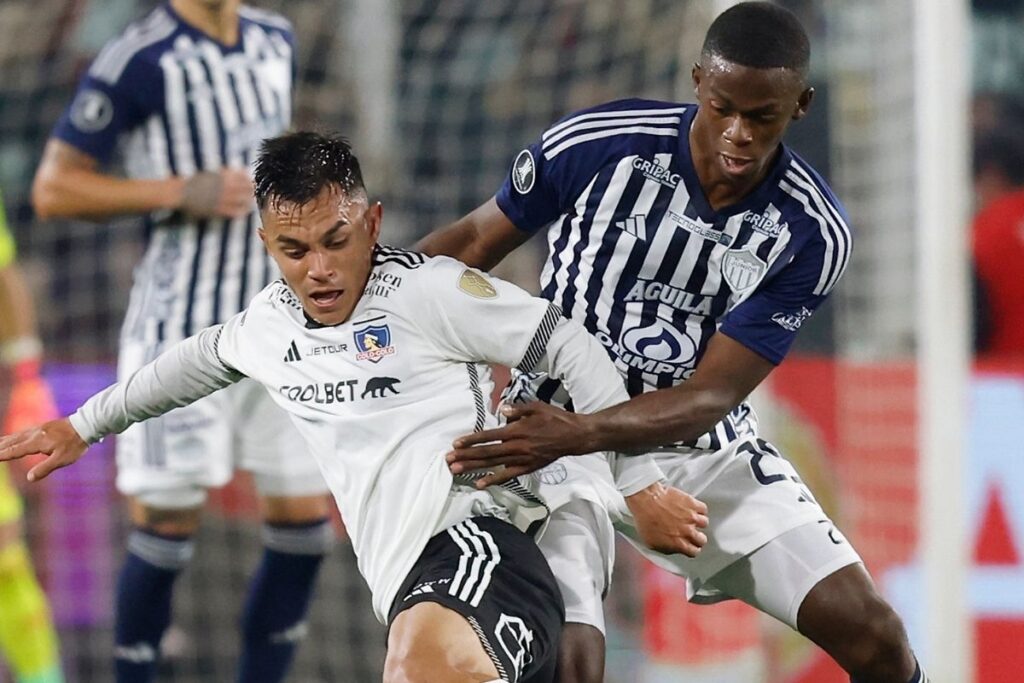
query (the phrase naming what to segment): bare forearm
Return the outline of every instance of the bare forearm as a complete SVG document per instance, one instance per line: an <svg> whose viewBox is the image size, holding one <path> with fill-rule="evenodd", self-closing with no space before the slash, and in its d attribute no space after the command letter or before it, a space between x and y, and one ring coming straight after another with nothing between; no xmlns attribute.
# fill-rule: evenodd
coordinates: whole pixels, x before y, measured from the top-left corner
<svg viewBox="0 0 1024 683"><path fill-rule="evenodd" d="M124 214L139 214L161 209L173 209L179 205L185 181L177 177L155 180L125 179L82 169L64 169L59 172L49 172L44 167L36 178L32 191L32 202L38 216L43 219L59 217L98 220Z"/></svg>
<svg viewBox="0 0 1024 683"><path fill-rule="evenodd" d="M429 234L417 242L413 249L431 256L443 255L452 257L468 265L485 271L489 270L499 262L501 258L493 258L479 248L476 238L476 231L470 220L465 218L457 222Z"/></svg>
<svg viewBox="0 0 1024 683"><path fill-rule="evenodd" d="M648 393L635 397L629 401L584 417L586 426L584 438L587 450L608 450L624 452L641 452L681 441L691 441L710 431L742 398L723 390L689 388L684 384L679 386Z"/></svg>

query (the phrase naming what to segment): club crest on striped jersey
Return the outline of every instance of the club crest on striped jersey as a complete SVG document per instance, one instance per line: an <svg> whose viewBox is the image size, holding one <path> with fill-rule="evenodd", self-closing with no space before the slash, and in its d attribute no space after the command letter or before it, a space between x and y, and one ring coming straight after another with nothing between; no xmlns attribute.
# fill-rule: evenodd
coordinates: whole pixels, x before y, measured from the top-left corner
<svg viewBox="0 0 1024 683"><path fill-rule="evenodd" d="M752 246L748 245L740 249L728 251L723 258L721 269L723 277L732 289L737 292L743 292L755 286L762 278L767 270L767 263L758 257Z"/></svg>
<svg viewBox="0 0 1024 683"><path fill-rule="evenodd" d="M386 323L380 323L367 326L353 332L354 340L357 349L356 360L368 360L374 363L378 362L383 358L396 352L392 341L390 329Z"/></svg>
<svg viewBox="0 0 1024 683"><path fill-rule="evenodd" d="M524 149L517 156L513 164L511 172L513 185L516 191L522 194L527 194L534 186L536 173L535 162L532 154L529 149Z"/></svg>
<svg viewBox="0 0 1024 683"><path fill-rule="evenodd" d="M476 298L483 299L488 299L495 298L499 295L493 286L485 277L474 271L467 269L462 272L458 282L458 288L462 291Z"/></svg>

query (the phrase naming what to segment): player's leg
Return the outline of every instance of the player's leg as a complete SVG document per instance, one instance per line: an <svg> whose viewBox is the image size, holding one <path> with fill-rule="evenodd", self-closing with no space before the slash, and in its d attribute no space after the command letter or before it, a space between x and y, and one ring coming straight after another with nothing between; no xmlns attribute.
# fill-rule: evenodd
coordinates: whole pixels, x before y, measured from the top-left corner
<svg viewBox="0 0 1024 683"><path fill-rule="evenodd" d="M508 523L494 518L474 516L432 537L395 596L389 616L389 637L384 679L386 683L431 683L439 681L474 683L501 681L512 683L553 683L559 637L564 617L561 599L553 574L533 540Z"/></svg>
<svg viewBox="0 0 1024 683"><path fill-rule="evenodd" d="M604 680L605 658L605 626L602 601L607 590L614 559L614 532L606 512L594 503L579 499L555 510L538 544L554 574L565 604L566 618L559 647L557 680L561 683L599 683Z"/></svg>
<svg viewBox="0 0 1024 683"><path fill-rule="evenodd" d="M118 578L115 614L115 672L118 683L150 682L155 676L161 639L171 621L173 589L178 576L191 560L202 507L206 498L206 489L226 484L232 475L230 426L224 418L227 389L163 416L129 427L117 439L117 488L129 498L133 528L127 540L127 553ZM119 376L126 376L161 352L161 347L123 341L119 359Z"/></svg>
<svg viewBox="0 0 1024 683"><path fill-rule="evenodd" d="M56 634L52 621L47 600L36 578L21 531L20 520L20 500L7 479L7 468L0 465L0 607L0 652L14 673L17 683L61 683L63 679L60 666Z"/></svg>
<svg viewBox="0 0 1024 683"><path fill-rule="evenodd" d="M919 671L900 618L876 590L858 555L829 520L823 519L790 530L724 569L704 585L747 603L798 630L821 647L847 671L855 683L921 683L924 679Z"/></svg>
<svg viewBox="0 0 1024 683"><path fill-rule="evenodd" d="M385 683L424 683L428 681L448 681L452 683L478 683L488 681L501 680L496 665L488 654L469 621L462 615L438 603L422 602L400 613L393 622L389 631L384 676Z"/></svg>
<svg viewBox="0 0 1024 683"><path fill-rule="evenodd" d="M334 533L329 521L332 502L317 464L305 451L304 442L283 412L273 404L265 390L254 383L237 387L232 407L236 412L236 436L240 467L252 472L263 506L263 557L250 583L242 619L242 652L239 665L238 681L242 683L275 683L284 679L300 642L307 632L306 617L320 566L332 544Z"/></svg>
<svg viewBox="0 0 1024 683"><path fill-rule="evenodd" d="M205 498L205 491L199 488L168 489L157 496L153 492L129 499L132 528L127 541L127 552L117 580L115 614L115 678L118 683L140 683L154 680L161 640L171 621L173 589L177 578L190 561L194 550L193 538L199 526L201 505ZM169 507L174 504L182 504L186 507Z"/></svg>

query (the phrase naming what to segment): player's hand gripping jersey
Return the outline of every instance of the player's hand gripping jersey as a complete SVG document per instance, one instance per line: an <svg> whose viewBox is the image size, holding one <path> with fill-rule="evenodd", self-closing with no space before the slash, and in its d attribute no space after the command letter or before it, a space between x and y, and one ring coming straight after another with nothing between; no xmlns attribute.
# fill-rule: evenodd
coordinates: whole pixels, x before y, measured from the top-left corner
<svg viewBox="0 0 1024 683"><path fill-rule="evenodd" d="M384 620L397 590L432 535L470 516L497 516L525 529L546 514L545 493L517 482L506 489L481 491L453 480L444 458L455 436L497 423L487 406L492 384L488 361L528 370L543 369L564 381L580 410L595 410L627 399L620 380L600 348L581 327L566 321L556 307L507 283L486 277L449 258L426 259L419 255L378 246L364 295L347 321L327 328L307 318L292 291L281 281L266 288L243 313L184 342L128 380L92 398L71 419L85 441L124 429L128 424L196 399L247 375L261 383L292 418L307 443L295 444L296 451L311 449L341 509L379 618ZM619 489L643 488L662 476L647 456L616 459Z"/></svg>
<svg viewBox="0 0 1024 683"><path fill-rule="evenodd" d="M541 277L542 294L598 338L624 376L630 395L678 384L691 375L712 336L718 329L777 365L786 354L803 322L820 306L842 274L850 254L851 238L842 207L822 179L785 145L759 188L739 203L717 211L710 206L699 183L690 154L688 134L697 106L634 99L612 102L566 117L516 157L509 175L496 197L499 207L519 229L533 233L548 225L549 258ZM713 450L755 429L752 415L745 403L691 446ZM543 398L554 395L555 387L536 381L530 392Z"/></svg>

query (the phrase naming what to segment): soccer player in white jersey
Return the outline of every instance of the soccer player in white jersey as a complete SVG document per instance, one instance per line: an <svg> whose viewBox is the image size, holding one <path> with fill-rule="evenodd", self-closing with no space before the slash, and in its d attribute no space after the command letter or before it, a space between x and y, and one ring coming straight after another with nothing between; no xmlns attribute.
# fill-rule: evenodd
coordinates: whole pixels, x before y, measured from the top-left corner
<svg viewBox="0 0 1024 683"><path fill-rule="evenodd" d="M553 681L563 603L551 571L529 534L542 525L549 509L564 502L567 489L556 479L514 479L501 486L478 491L471 476L454 478L444 458L453 437L498 424L485 403L492 386L488 361L560 378L580 410L596 410L628 399L617 372L599 344L578 324L563 317L557 306L447 258L431 258L378 245L382 206L368 201L357 161L344 139L298 132L265 142L256 170L256 191L263 224L260 234L285 278L269 286L243 312L176 345L120 383L91 398L75 415L0 440L0 461L40 451L51 456L29 472L33 480L74 461L97 439L249 377L262 384L289 414L322 469L347 523L362 573L371 587L376 617L390 625L385 680L397 683ZM629 510L655 539L665 527L695 554L704 542L705 505L661 483L662 473L648 456L609 458L590 454L581 458L587 473L603 470L625 497ZM576 485L570 495L595 495ZM287 458L303 456L293 447Z"/></svg>
<svg viewBox="0 0 1024 683"><path fill-rule="evenodd" d="M39 216L101 220L119 214L145 214L148 232L147 251L136 272L119 352L119 376L127 377L167 346L238 312L277 275L256 234L257 219L249 170L261 140L286 130L291 120L294 49L291 26L281 16L241 6L237 0L170 0L130 26L104 47L79 85L77 94L49 140L33 186L33 203ZM206 489L227 484L236 466L251 471L262 499L264 555L250 585L241 625L243 640L238 679L252 683L283 679L301 635L319 565L333 538L326 485L311 457L282 458L299 438L285 416L254 383L245 382L212 398L127 431L118 441L118 489L129 497L133 526L118 583L115 636L115 679L121 683L152 681L162 634L170 623L173 583L190 559ZM119 149L128 177L112 176L104 168Z"/></svg>
<svg viewBox="0 0 1024 683"><path fill-rule="evenodd" d="M547 224L550 258L542 275L543 294L597 337L618 366L633 400L595 415L574 415L542 402L506 408L510 426L461 438L450 456L453 470L505 464L508 472L484 479L481 485L537 468L563 455L600 450L661 449L658 460L672 484L701 497L710 508L709 543L694 560L644 551L653 562L687 578L690 598L696 602L738 598L797 629L826 650L859 683L920 683L925 678L912 652L901 620L876 590L858 555L838 532L780 452L757 435L756 419L744 399L784 357L802 323L820 305L843 273L852 243L843 209L821 177L781 142L789 123L805 116L814 92L806 84L810 42L797 18L770 2L744 2L724 11L709 28L693 77L697 105L624 99L568 116L516 157L511 173L496 197L454 224L426 238L418 246L429 254L448 254L486 270ZM604 655L600 616L567 600L567 625L563 639L563 681L601 681ZM557 382L542 377L518 377L510 395L559 402ZM600 538L609 519L590 513L575 519L577 546L588 532ZM576 571L562 573L585 587L597 583L588 564L578 562ZM633 537L628 516L612 510L625 535ZM576 553L550 563L571 566Z"/></svg>

